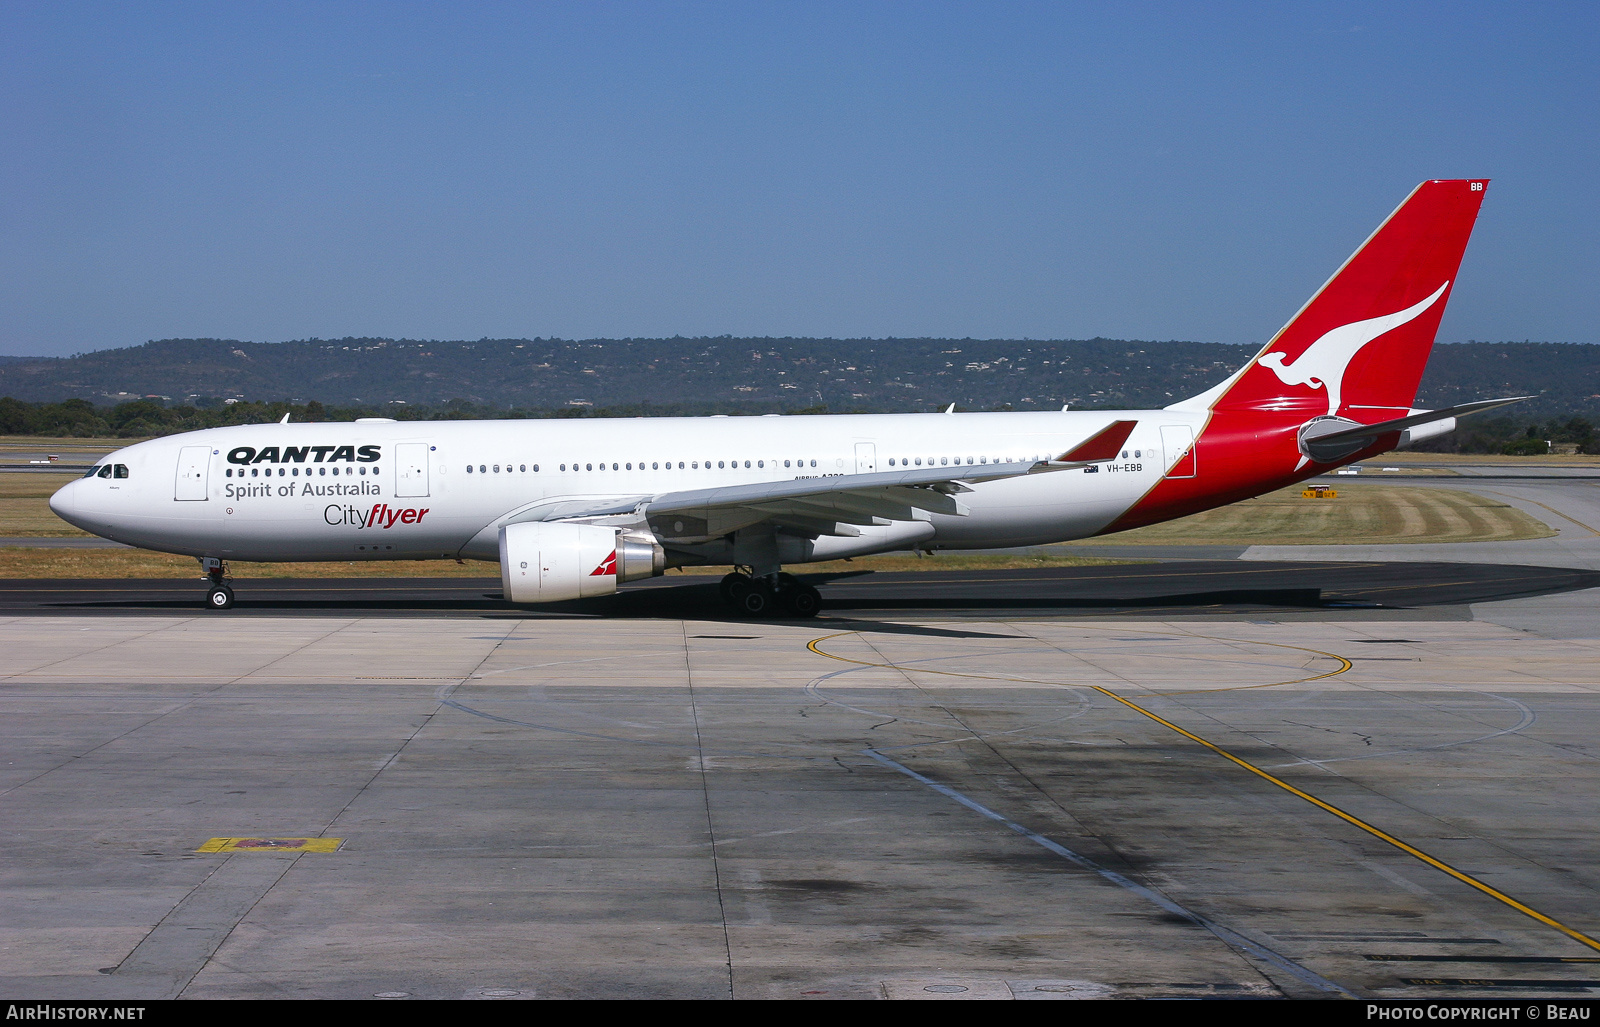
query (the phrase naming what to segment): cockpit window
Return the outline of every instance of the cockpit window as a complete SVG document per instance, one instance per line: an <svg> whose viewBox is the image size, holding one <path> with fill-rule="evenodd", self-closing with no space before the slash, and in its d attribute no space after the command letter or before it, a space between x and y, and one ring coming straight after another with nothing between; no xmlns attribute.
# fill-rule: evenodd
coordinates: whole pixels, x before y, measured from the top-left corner
<svg viewBox="0 0 1600 1027"><path fill-rule="evenodd" d="M104 468L102 465L97 465L89 468L83 476L85 478L98 476Z"/></svg>
<svg viewBox="0 0 1600 1027"><path fill-rule="evenodd" d="M126 464L119 464L114 465L114 477L118 479L125 479L129 477L129 470Z"/></svg>
<svg viewBox="0 0 1600 1027"><path fill-rule="evenodd" d="M98 471L98 477L103 478L111 478L113 471L112 465L102 465Z"/></svg>

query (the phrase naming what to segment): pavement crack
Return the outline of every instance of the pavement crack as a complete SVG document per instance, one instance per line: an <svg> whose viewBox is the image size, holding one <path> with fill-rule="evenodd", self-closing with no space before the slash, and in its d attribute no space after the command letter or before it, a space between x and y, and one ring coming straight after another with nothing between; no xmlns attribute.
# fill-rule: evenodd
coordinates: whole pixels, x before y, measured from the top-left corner
<svg viewBox="0 0 1600 1027"><path fill-rule="evenodd" d="M697 700L693 684L693 671L686 623L680 623L684 636L684 650L685 672L695 736L696 751L699 755L697 762L701 783L707 832L710 840L710 850L727 971L727 998L732 999L736 993L725 895L723 887L719 853L709 791L709 781Z"/></svg>

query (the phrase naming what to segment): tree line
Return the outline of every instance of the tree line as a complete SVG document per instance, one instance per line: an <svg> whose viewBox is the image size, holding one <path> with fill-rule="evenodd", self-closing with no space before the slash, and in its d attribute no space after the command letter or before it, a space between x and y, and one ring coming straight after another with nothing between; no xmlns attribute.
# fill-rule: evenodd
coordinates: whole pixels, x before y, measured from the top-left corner
<svg viewBox="0 0 1600 1027"><path fill-rule="evenodd" d="M624 404L606 407L507 410L456 399L439 407L413 406L376 408L327 406L315 400L301 404L284 401L209 401L200 405L167 405L157 400L142 399L101 407L80 398L48 403L32 403L0 397L0 435L90 438L147 438L217 427L277 422L287 414L292 421L351 421L359 417L383 416L405 421L430 420L683 416L718 414L749 414L754 412L737 404ZM1454 433L1419 444L1418 451L1476 454L1536 455L1546 453L1554 446L1575 445L1578 453L1600 454L1600 437L1589 420L1581 416L1535 424L1509 417L1463 419ZM859 413L814 405L781 411L790 414Z"/></svg>
<svg viewBox="0 0 1600 1027"><path fill-rule="evenodd" d="M1482 419L1468 417L1461 420L1453 433L1424 442L1415 447L1418 451L1477 454L1544 455L1558 446L1574 445L1579 454L1600 454L1600 436L1596 435L1595 427L1587 418L1579 417L1531 423L1510 417Z"/></svg>
<svg viewBox="0 0 1600 1027"><path fill-rule="evenodd" d="M551 409L504 409L457 399L440 406L328 406L315 400L304 403L284 401L209 401L196 405L168 405L154 399L140 399L103 407L78 398L55 402L27 402L4 396L0 401L0 435L88 438L147 438L211 428L277 422L287 414L293 422L337 422L379 416L403 421L489 419L687 416L757 413L739 404L699 403L669 404L636 403L602 407L566 407ZM828 407L815 405L782 411L793 414L829 413Z"/></svg>

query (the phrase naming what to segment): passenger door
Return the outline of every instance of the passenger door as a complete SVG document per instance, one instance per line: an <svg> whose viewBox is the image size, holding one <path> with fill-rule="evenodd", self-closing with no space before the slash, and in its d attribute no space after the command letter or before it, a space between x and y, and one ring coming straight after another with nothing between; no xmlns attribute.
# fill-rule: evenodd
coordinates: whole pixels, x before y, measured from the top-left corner
<svg viewBox="0 0 1600 1027"><path fill-rule="evenodd" d="M1168 466L1166 476L1170 478L1192 478L1196 476L1197 468L1193 431L1188 425L1165 425L1160 428L1165 461Z"/></svg>
<svg viewBox="0 0 1600 1027"><path fill-rule="evenodd" d="M212 452L210 446L190 446L181 448L178 460L175 493L175 501L204 501L208 499L208 473Z"/></svg>
<svg viewBox="0 0 1600 1027"><path fill-rule="evenodd" d="M428 462L429 446L425 443L401 443L396 445L396 483L395 494L397 498L424 497L429 496Z"/></svg>

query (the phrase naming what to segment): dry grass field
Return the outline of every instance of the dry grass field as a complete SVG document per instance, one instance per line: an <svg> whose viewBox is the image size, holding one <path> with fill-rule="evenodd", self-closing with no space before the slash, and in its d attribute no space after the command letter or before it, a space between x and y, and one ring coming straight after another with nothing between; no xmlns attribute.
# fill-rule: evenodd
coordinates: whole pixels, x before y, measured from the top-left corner
<svg viewBox="0 0 1600 1027"><path fill-rule="evenodd" d="M1522 511L1490 498L1459 490L1339 481L1337 499L1304 499L1299 486L1173 521L1089 540L1089 544L1229 544L1233 545L1370 544L1505 541L1551 537L1555 531Z"/></svg>
<svg viewBox="0 0 1600 1027"><path fill-rule="evenodd" d="M77 474L35 473L0 473L0 537L85 537L86 533L57 518L48 506L48 497L66 483L74 479Z"/></svg>
<svg viewBox="0 0 1600 1027"><path fill-rule="evenodd" d="M0 434L0 451L7 449L40 449L49 448L53 451L60 449L96 449L102 452L147 440L143 438L71 437L48 436L10 435Z"/></svg>

